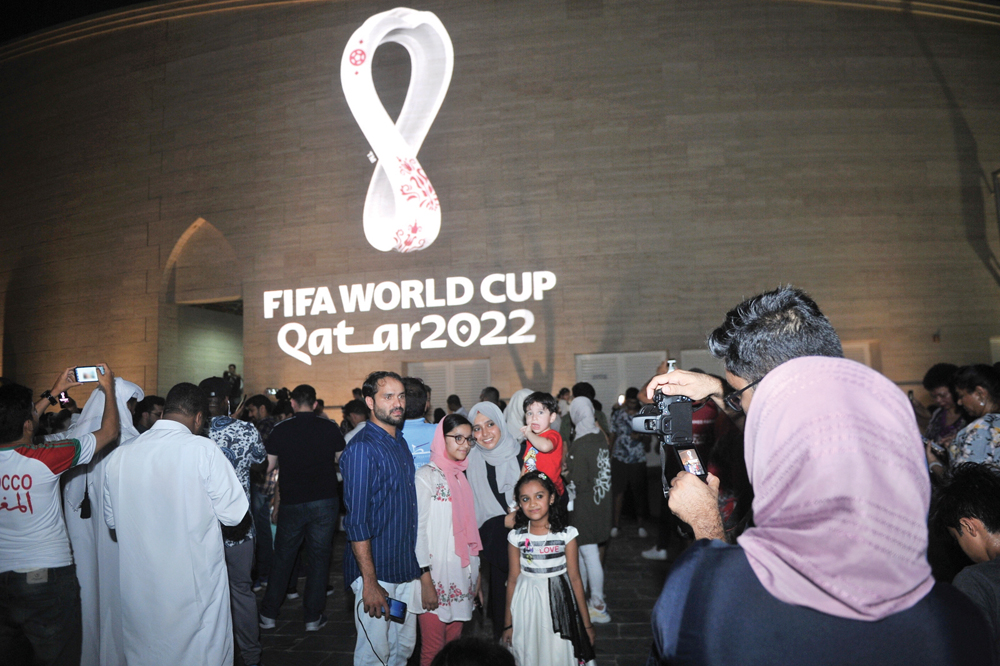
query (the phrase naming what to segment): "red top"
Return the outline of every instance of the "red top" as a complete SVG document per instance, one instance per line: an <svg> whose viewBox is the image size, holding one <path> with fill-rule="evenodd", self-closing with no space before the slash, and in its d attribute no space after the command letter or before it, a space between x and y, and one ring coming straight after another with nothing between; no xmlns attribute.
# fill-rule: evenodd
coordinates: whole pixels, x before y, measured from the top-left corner
<svg viewBox="0 0 1000 666"><path fill-rule="evenodd" d="M537 435L549 439L553 444L553 450L547 453L539 452L532 444L527 440L522 473L537 470L546 474L554 483L559 494L565 494L564 485L561 477L563 441L559 432L550 428Z"/></svg>

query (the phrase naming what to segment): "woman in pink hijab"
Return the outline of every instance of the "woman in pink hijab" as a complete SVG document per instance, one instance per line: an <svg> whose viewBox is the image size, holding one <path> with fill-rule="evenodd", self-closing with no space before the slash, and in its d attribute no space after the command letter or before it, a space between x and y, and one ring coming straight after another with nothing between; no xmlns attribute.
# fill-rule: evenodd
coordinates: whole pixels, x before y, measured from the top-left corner
<svg viewBox="0 0 1000 666"><path fill-rule="evenodd" d="M471 619L475 600L480 595L479 554L482 548L475 511L473 492L465 475L468 454L473 444L471 423L463 416L451 413L438 424L432 441L430 463L416 471L416 490L418 506L418 531L416 547L416 558L422 570L421 581L423 613L418 617L422 640L420 665L428 666L444 645L460 636L464 622Z"/></svg>
<svg viewBox="0 0 1000 666"><path fill-rule="evenodd" d="M732 546L717 540L698 540L675 564L653 613L655 649L649 663L762 665L935 664L991 664L989 629L967 599L948 585L935 585L926 557L930 484L919 432L906 397L890 380L862 365L842 358L804 357L784 362L766 375L756 388L745 429L745 458L754 493L754 524Z"/></svg>

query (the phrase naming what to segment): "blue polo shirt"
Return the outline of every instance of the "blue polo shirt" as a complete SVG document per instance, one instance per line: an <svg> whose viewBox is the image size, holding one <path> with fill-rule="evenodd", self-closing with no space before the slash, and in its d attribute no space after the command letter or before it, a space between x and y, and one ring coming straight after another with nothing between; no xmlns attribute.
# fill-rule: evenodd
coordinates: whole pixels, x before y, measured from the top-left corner
<svg viewBox="0 0 1000 666"><path fill-rule="evenodd" d="M437 428L437 424L429 423L423 418L403 421L403 434L413 457L415 469L419 469L430 462L431 444Z"/></svg>
<svg viewBox="0 0 1000 666"><path fill-rule="evenodd" d="M418 520L418 512L414 478L415 472L413 457L401 432L394 438L373 422L368 422L364 429L349 442L340 460L340 469L343 477L344 501L347 510L344 525L348 541L344 558L344 581L347 588L361 575L351 547L353 541L370 541L377 578L388 583L399 584L419 578L421 572L415 554Z"/></svg>

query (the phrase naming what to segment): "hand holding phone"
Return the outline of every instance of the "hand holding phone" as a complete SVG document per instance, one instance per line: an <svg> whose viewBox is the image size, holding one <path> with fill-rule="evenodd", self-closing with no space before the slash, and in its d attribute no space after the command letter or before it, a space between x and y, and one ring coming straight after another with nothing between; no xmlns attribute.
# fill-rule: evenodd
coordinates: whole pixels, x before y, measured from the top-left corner
<svg viewBox="0 0 1000 666"><path fill-rule="evenodd" d="M388 616L388 620L403 624L405 620L407 606L404 602L391 598L386 597L389 605Z"/></svg>

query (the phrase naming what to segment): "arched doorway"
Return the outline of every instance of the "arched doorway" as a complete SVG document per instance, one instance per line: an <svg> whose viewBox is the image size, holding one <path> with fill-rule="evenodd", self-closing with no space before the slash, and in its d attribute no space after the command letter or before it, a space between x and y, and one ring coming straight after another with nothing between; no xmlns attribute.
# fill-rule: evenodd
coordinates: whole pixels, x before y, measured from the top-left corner
<svg viewBox="0 0 1000 666"><path fill-rule="evenodd" d="M162 278L159 312L157 389L159 395L165 395L169 388L180 382L197 383L208 376L221 376L229 364L235 364L241 375L243 368L243 326L242 285L235 251L222 232L203 218L198 218L179 238L167 261Z"/></svg>

